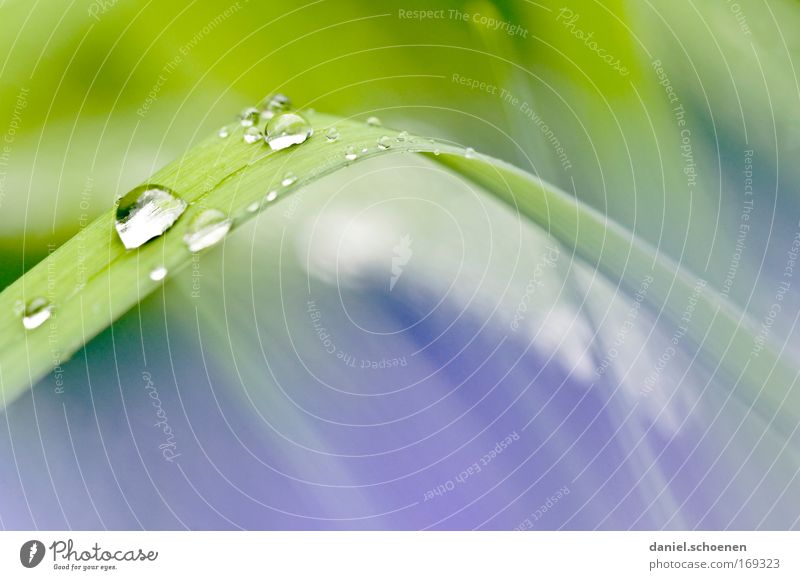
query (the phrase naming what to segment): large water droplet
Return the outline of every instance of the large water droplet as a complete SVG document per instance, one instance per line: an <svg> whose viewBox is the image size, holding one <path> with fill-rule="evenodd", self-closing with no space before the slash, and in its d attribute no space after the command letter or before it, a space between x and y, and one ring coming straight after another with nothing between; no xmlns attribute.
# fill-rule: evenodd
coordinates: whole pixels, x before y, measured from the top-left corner
<svg viewBox="0 0 800 580"><path fill-rule="evenodd" d="M261 111L260 114L263 119L272 119L276 114L287 111L291 108L291 101L289 97L281 93L277 93L268 97L261 102L260 107Z"/></svg>
<svg viewBox="0 0 800 580"><path fill-rule="evenodd" d="M297 177L294 173L290 172L286 172L288 173L286 174L281 182L281 186L287 187L293 184L297 181Z"/></svg>
<svg viewBox="0 0 800 580"><path fill-rule="evenodd" d="M162 186L149 184L137 187L119 199L116 211L115 227L122 242L127 249L137 248L152 239L161 235L174 224L187 207L187 203L181 199L171 190Z"/></svg>
<svg viewBox="0 0 800 580"><path fill-rule="evenodd" d="M42 297L38 297L31 300L24 309L22 321L25 328L29 330L34 329L40 326L51 317L52 311L52 306L48 300Z"/></svg>
<svg viewBox="0 0 800 580"><path fill-rule="evenodd" d="M335 127L331 127L326 131L325 135L329 143L330 142L334 142L338 140L340 136L339 130Z"/></svg>
<svg viewBox="0 0 800 580"><path fill-rule="evenodd" d="M248 127L243 134L243 139L246 143L251 144L255 143L259 141L264 137L260 130L256 127Z"/></svg>
<svg viewBox="0 0 800 580"><path fill-rule="evenodd" d="M296 113L283 113L272 118L269 123L267 129L267 142L272 150L278 151L305 142L313 133L313 129L308 121L302 116Z"/></svg>
<svg viewBox="0 0 800 580"><path fill-rule="evenodd" d="M246 127L251 127L257 124L260 118L260 111L256 108L250 107L243 110L240 114L240 122L241 126Z"/></svg>
<svg viewBox="0 0 800 580"><path fill-rule="evenodd" d="M187 246L191 252L198 252L219 243L227 234L231 227L232 221L221 211L214 209L206 209L194 217L183 239Z"/></svg>
<svg viewBox="0 0 800 580"><path fill-rule="evenodd" d="M166 276L168 272L167 268L163 266L159 266L150 271L149 276L151 280L155 281L159 281L163 280Z"/></svg>
<svg viewBox="0 0 800 580"><path fill-rule="evenodd" d="M392 139L388 136L384 135L377 139L377 144L380 149L385 150L391 148Z"/></svg>
<svg viewBox="0 0 800 580"><path fill-rule="evenodd" d="M367 118L366 123L367 125L375 127L381 126L381 121L378 117L374 116L371 116Z"/></svg>
<svg viewBox="0 0 800 580"><path fill-rule="evenodd" d="M345 150L345 159L348 161L352 161L356 160L358 156L354 147L352 146L348 146Z"/></svg>

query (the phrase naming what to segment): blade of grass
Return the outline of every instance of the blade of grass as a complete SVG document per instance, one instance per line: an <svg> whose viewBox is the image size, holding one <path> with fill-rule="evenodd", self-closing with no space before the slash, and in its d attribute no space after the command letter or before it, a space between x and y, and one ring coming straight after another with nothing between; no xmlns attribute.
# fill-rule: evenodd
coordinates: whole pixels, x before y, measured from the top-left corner
<svg viewBox="0 0 800 580"><path fill-rule="evenodd" d="M685 327L685 339L702 350L706 359L730 377L742 398L769 419L781 409L790 409L781 416L784 430L796 423L795 405L784 405L796 377L796 367L767 343L756 356L752 355L757 335L751 322L706 287L698 294L698 281L655 250L572 197L513 166L483 155L465 157L461 148L420 138L394 139L398 132L318 113L308 115L317 132L305 144L277 152L241 141L241 128L231 128L230 138L209 138L147 181L167 186L191 204L188 210L167 233L134 251L126 251L115 234L113 210L107 212L0 294L0 405L5 406L161 284L149 279L150 270L163 266L172 274L191 263L191 254L181 240L193 215L209 206L227 212L234 219L234 229L256 213L247 210L251 204L261 202L269 191L279 190L279 199L327 174L371 156L401 151L421 152L490 191L631 292L647 274L654 278L646 299L677 327ZM18 306L38 297L46 297L53 306L53 317L37 329L24 330ZM337 126L341 137L332 144L324 136L326 127ZM279 183L290 172L299 178L286 188ZM392 137L389 150L376 146L381 136ZM359 154L356 161L345 159L345 149L351 147ZM693 310L689 321L685 316L689 304Z"/></svg>

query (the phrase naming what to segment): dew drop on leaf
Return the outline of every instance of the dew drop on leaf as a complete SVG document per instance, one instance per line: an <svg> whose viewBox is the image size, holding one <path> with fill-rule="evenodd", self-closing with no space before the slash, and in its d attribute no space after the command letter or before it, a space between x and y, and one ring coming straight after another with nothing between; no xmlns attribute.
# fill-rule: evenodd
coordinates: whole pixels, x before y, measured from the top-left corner
<svg viewBox="0 0 800 580"><path fill-rule="evenodd" d="M476 153L474 148L468 146L465 150L464 154L467 159L471 159L474 158Z"/></svg>
<svg viewBox="0 0 800 580"><path fill-rule="evenodd" d="M251 144L255 143L259 141L263 138L263 135L259 129L255 127L248 127L243 134L243 139L246 143Z"/></svg>
<svg viewBox="0 0 800 580"><path fill-rule="evenodd" d="M231 227L232 221L221 211L214 209L206 209L195 216L183 238L188 248L192 252L198 252L219 243L227 234Z"/></svg>
<svg viewBox="0 0 800 580"><path fill-rule="evenodd" d="M331 127L326 131L325 135L329 143L330 142L334 142L338 140L340 136L339 130L335 127Z"/></svg>
<svg viewBox="0 0 800 580"><path fill-rule="evenodd" d="M279 113L288 111L291 107L291 101L289 97L281 93L276 93L263 100L259 106L260 110L260 116L265 119L270 119Z"/></svg>
<svg viewBox="0 0 800 580"><path fill-rule="evenodd" d="M42 297L38 297L31 300L24 309L22 321L25 328L29 330L34 329L40 326L49 319L52 313L52 306L48 300Z"/></svg>
<svg viewBox="0 0 800 580"><path fill-rule="evenodd" d="M254 213L259 210L260 205L257 201L253 202L247 206L246 210L250 213Z"/></svg>
<svg viewBox="0 0 800 580"><path fill-rule="evenodd" d="M171 190L163 186L148 184L135 188L119 199L116 210L115 227L122 242L127 249L137 248L152 239L161 235L174 224L187 207L187 203L181 199Z"/></svg>
<svg viewBox="0 0 800 580"><path fill-rule="evenodd" d="M267 202L269 202L274 201L277 197L277 191L274 190L269 192L265 198Z"/></svg>
<svg viewBox="0 0 800 580"><path fill-rule="evenodd" d="M150 271L149 276L151 280L155 281L159 281L163 280L166 276L168 272L167 268L163 266L159 266Z"/></svg>
<svg viewBox="0 0 800 580"><path fill-rule="evenodd" d="M345 159L349 161L353 161L357 159L358 156L356 152L354 147L350 146L348 146L345 150Z"/></svg>
<svg viewBox="0 0 800 580"><path fill-rule="evenodd" d="M406 131L402 131L396 136L396 140L399 142L403 142L407 140L410 134Z"/></svg>
<svg viewBox="0 0 800 580"><path fill-rule="evenodd" d="M391 145L391 138L388 136L384 135L377 139L377 144L379 148L379 149L384 150L389 149Z"/></svg>
<svg viewBox="0 0 800 580"><path fill-rule="evenodd" d="M378 117L374 116L369 116L366 121L366 124L373 127L378 127L382 125L381 121Z"/></svg>
<svg viewBox="0 0 800 580"><path fill-rule="evenodd" d="M277 151L305 142L313 133L313 129L309 122L302 116L296 113L283 113L272 118L268 123L266 140L272 150Z"/></svg>
<svg viewBox="0 0 800 580"><path fill-rule="evenodd" d="M229 131L227 127L222 127L218 132L218 137L223 138L227 138L229 135Z"/></svg>
<svg viewBox="0 0 800 580"><path fill-rule="evenodd" d="M297 177L294 173L290 172L288 172L284 177L282 181L281 180L281 185L285 187L291 186L293 184L297 181Z"/></svg>
<svg viewBox="0 0 800 580"><path fill-rule="evenodd" d="M241 112L239 117L241 126L246 127L251 127L255 126L258 122L260 118L260 111L254 107L250 107L245 109Z"/></svg>

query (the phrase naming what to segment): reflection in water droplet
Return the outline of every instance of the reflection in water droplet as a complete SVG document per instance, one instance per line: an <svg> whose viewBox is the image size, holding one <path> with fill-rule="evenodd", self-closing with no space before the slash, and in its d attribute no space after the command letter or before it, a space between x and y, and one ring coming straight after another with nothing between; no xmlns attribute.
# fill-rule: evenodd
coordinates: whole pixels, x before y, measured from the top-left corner
<svg viewBox="0 0 800 580"><path fill-rule="evenodd" d="M149 276L151 280L155 281L159 281L163 280L166 276L168 272L167 268L163 266L159 266L150 271Z"/></svg>
<svg viewBox="0 0 800 580"><path fill-rule="evenodd" d="M379 149L385 150L390 148L392 142L390 137L385 135L378 138L377 143Z"/></svg>
<svg viewBox="0 0 800 580"><path fill-rule="evenodd" d="M281 93L277 93L263 100L259 106L261 110L260 114L263 119L272 119L276 114L287 111L291 108L291 101L289 97Z"/></svg>
<svg viewBox="0 0 800 580"><path fill-rule="evenodd" d="M297 177L294 173L290 172L288 172L284 177L281 183L282 186L287 187L293 184L297 181Z"/></svg>
<svg viewBox="0 0 800 580"><path fill-rule="evenodd" d="M116 211L115 227L122 242L127 249L138 248L146 242L161 235L174 224L187 207L186 202L178 197L173 191L165 187L157 185L144 185L133 189L119 200Z"/></svg>
<svg viewBox="0 0 800 580"><path fill-rule="evenodd" d="M357 159L358 156L356 152L354 147L350 146L348 146L345 151L345 159L349 161L353 161Z"/></svg>
<svg viewBox="0 0 800 580"><path fill-rule="evenodd" d="M272 150L277 151L285 149L291 146L300 144L306 141L313 133L313 129L308 121L300 115L295 113L283 113L272 118L269 123L267 129L267 142Z"/></svg>
<svg viewBox="0 0 800 580"><path fill-rule="evenodd" d="M218 131L218 136L221 138L227 138L229 135L229 131L227 127L223 127Z"/></svg>
<svg viewBox="0 0 800 580"><path fill-rule="evenodd" d="M471 159L475 157L476 152L475 152L474 148L470 147L469 147L465 149L465 153L464 154L467 159Z"/></svg>
<svg viewBox="0 0 800 580"><path fill-rule="evenodd" d="M31 300L24 309L22 321L25 328L29 330L34 329L40 326L51 317L52 311L52 306L48 300L42 297L38 297Z"/></svg>
<svg viewBox="0 0 800 580"><path fill-rule="evenodd" d="M243 140L248 143L251 144L255 143L259 141L263 138L263 135L259 129L255 127L248 127L243 134Z"/></svg>
<svg viewBox="0 0 800 580"><path fill-rule="evenodd" d="M183 238L190 251L194 252L198 252L214 245L221 241L226 235L231 228L232 222L223 212L215 209L207 209L196 215Z"/></svg>
<svg viewBox="0 0 800 580"><path fill-rule="evenodd" d="M331 127L326 131L325 135L329 143L330 142L334 142L338 140L340 136L339 130L335 127Z"/></svg>
<svg viewBox="0 0 800 580"><path fill-rule="evenodd" d="M260 118L260 111L254 107L250 107L243 110L240 114L240 122L241 126L246 127L252 127L257 124Z"/></svg>
<svg viewBox="0 0 800 580"><path fill-rule="evenodd" d="M367 125L375 127L381 126L381 121L378 117L374 116L371 116L367 118L366 123Z"/></svg>

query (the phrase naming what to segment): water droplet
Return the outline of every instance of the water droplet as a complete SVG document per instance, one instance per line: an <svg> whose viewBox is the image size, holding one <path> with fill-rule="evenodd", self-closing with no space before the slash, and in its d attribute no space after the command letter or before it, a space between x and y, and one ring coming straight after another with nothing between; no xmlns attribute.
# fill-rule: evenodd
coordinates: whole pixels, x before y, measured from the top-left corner
<svg viewBox="0 0 800 580"><path fill-rule="evenodd" d="M286 187L290 186L296 182L298 178L297 177L294 173L290 172L288 172L284 177L280 184L285 187Z"/></svg>
<svg viewBox="0 0 800 580"><path fill-rule="evenodd" d="M389 149L391 145L391 138L388 136L384 135L377 139L377 144L379 148L379 149L384 150Z"/></svg>
<svg viewBox="0 0 800 580"><path fill-rule="evenodd" d="M25 306L23 301L18 299L14 302L13 311L15 316L20 316L24 313Z"/></svg>
<svg viewBox="0 0 800 580"><path fill-rule="evenodd" d="M474 148L468 146L465 150L464 154L467 159L471 159L474 158L476 153Z"/></svg>
<svg viewBox="0 0 800 580"><path fill-rule="evenodd" d="M166 276L168 272L167 268L163 266L159 266L150 271L149 276L152 281L159 281L163 280Z"/></svg>
<svg viewBox="0 0 800 580"><path fill-rule="evenodd" d="M409 136L409 135L408 131L402 131L396 136L396 140L399 142L403 142L407 140Z"/></svg>
<svg viewBox="0 0 800 580"><path fill-rule="evenodd" d="M287 111L291 108L291 101L289 97L281 93L276 93L263 100L260 105L261 111L260 116L265 119L272 119L276 114Z"/></svg>
<svg viewBox="0 0 800 580"><path fill-rule="evenodd" d="M115 227L122 242L127 249L138 248L146 242L161 235L174 224L187 207L187 203L166 187L155 185L142 185L134 189L119 199L116 211Z"/></svg>
<svg viewBox="0 0 800 580"><path fill-rule="evenodd" d="M188 248L192 252L198 252L219 243L227 234L231 227L232 221L221 211L214 209L206 209L195 216L183 238Z"/></svg>
<svg viewBox="0 0 800 580"><path fill-rule="evenodd" d="M434 154L434 155L438 156L440 155L440 151L439 148L435 148L433 152Z"/></svg>
<svg viewBox="0 0 800 580"><path fill-rule="evenodd" d="M255 143L259 141L263 138L263 135L259 129L255 127L248 127L243 134L243 139L246 143L251 144Z"/></svg>
<svg viewBox="0 0 800 580"><path fill-rule="evenodd" d="M295 113L283 113L272 118L269 123L267 129L267 142L272 150L277 151L285 149L291 146L300 144L306 141L313 133L313 129L308 121L300 115Z"/></svg>
<svg viewBox="0 0 800 580"><path fill-rule="evenodd" d="M245 109L241 112L239 117L241 126L246 127L252 127L256 125L259 121L260 117L260 111L256 108L250 107Z"/></svg>
<svg viewBox="0 0 800 580"><path fill-rule="evenodd" d="M330 142L334 142L338 140L340 136L339 130L335 127L331 127L326 131L325 135L329 143Z"/></svg>
<svg viewBox="0 0 800 580"><path fill-rule="evenodd" d="M350 146L348 146L345 151L345 159L349 161L353 161L357 159L358 156L356 152L354 147Z"/></svg>
<svg viewBox="0 0 800 580"><path fill-rule="evenodd" d="M25 328L29 330L34 329L40 326L51 317L52 311L52 306L48 300L42 297L38 297L31 300L24 309L22 321Z"/></svg>
<svg viewBox="0 0 800 580"><path fill-rule="evenodd" d="M255 213L259 209L260 205L257 201L252 203L247 206L247 211L251 213Z"/></svg>
<svg viewBox="0 0 800 580"><path fill-rule="evenodd" d="M365 147L361 149L361 153L364 154L368 153L368 149L369 148Z"/></svg>
<svg viewBox="0 0 800 580"><path fill-rule="evenodd" d="M269 192L265 198L267 202L269 202L274 201L277 197L278 193L274 190L270 192Z"/></svg>
<svg viewBox="0 0 800 580"><path fill-rule="evenodd" d="M218 131L218 136L221 138L227 138L229 135L229 131L227 127L223 127Z"/></svg>
<svg viewBox="0 0 800 580"><path fill-rule="evenodd" d="M378 117L374 116L369 116L366 121L366 124L373 127L378 127L382 125L381 121Z"/></svg>

